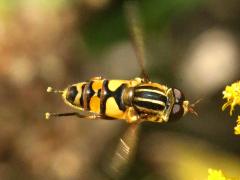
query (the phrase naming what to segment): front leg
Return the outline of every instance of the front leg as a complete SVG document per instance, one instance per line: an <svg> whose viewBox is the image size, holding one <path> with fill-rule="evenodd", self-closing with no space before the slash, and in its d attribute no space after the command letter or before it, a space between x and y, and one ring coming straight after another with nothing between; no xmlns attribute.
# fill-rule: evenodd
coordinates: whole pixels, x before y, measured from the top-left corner
<svg viewBox="0 0 240 180"><path fill-rule="evenodd" d="M144 118L141 117L133 107L129 107L126 111L125 114L125 118L127 123L135 123L137 124L142 122L143 120L144 122Z"/></svg>

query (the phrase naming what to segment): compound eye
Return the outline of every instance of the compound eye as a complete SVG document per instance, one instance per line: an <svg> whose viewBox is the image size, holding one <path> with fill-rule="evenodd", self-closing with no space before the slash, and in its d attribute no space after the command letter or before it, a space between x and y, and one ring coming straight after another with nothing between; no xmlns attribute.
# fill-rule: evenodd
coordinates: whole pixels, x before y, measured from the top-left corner
<svg viewBox="0 0 240 180"><path fill-rule="evenodd" d="M173 108L172 109L170 114L169 121L174 121L180 119L183 115L184 114L184 110L182 106L178 104L174 104Z"/></svg>
<svg viewBox="0 0 240 180"><path fill-rule="evenodd" d="M175 103L182 103L185 99L185 97L183 93L181 93L183 92L178 89L175 89L174 87L173 92L175 99Z"/></svg>

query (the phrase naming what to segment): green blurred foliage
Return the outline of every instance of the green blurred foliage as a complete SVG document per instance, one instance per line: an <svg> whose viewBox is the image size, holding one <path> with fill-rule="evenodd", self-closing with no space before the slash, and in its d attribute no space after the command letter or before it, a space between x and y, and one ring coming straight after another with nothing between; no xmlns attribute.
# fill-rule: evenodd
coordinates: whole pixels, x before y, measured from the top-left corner
<svg viewBox="0 0 240 180"><path fill-rule="evenodd" d="M124 39L129 39L128 27L126 25L125 16L123 10L123 3L116 3L118 4L103 11L98 13L90 19L84 28L83 32L86 42L88 46L93 52L100 51L105 48L111 45L112 43L120 41ZM161 1L157 0L152 0L150 1L139 1L140 14L144 30L145 36L149 34L158 32L168 27L175 17L181 16L181 13L192 12L198 7L204 3L204 1L196 0L179 0L171 1L165 0Z"/></svg>

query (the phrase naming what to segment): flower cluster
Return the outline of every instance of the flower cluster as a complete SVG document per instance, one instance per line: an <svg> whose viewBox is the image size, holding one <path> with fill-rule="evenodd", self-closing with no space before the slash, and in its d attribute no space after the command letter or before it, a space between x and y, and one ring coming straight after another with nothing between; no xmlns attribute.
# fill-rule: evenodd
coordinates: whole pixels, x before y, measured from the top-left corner
<svg viewBox="0 0 240 180"><path fill-rule="evenodd" d="M222 106L222 110L225 110L229 105L230 107L230 114L231 116L233 112L236 105L239 105L240 107L240 81L239 81L232 84L230 85L232 86L226 86L225 90L223 92L223 99L225 99L228 101ZM236 136L240 134L240 116L238 116L237 124L235 128L234 128Z"/></svg>
<svg viewBox="0 0 240 180"><path fill-rule="evenodd" d="M208 169L208 180L232 180L229 178L225 177L225 176L222 172L221 170Z"/></svg>

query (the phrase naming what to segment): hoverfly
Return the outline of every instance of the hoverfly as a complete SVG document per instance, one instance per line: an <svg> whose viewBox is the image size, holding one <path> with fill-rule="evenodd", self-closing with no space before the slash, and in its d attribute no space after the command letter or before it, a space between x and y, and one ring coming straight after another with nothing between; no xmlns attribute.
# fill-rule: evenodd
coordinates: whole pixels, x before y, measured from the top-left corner
<svg viewBox="0 0 240 180"><path fill-rule="evenodd" d="M130 157L134 154L134 147L136 144L139 124L144 121L159 122L159 123L173 121L180 119L184 115L188 112L193 113L197 115L193 108L197 102L191 105L188 100L186 100L182 91L176 88L170 88L165 85L159 83L151 82L147 74L144 69L145 53L144 42L137 10L138 10L135 2L128 1L124 6L132 39L132 43L141 69L141 75L131 80L121 80L105 79L101 77L96 77L92 78L88 81L76 83L69 86L63 90L56 90L48 86L47 92L60 93L64 102L71 107L77 110L76 112L60 113L46 113L46 118L65 116L76 116L85 119L93 119L124 120L130 125L120 140L116 152L113 157L110 166L111 170L110 174L115 175L120 174L121 172L129 162ZM91 112L91 115L84 115L80 113L84 111Z"/></svg>

